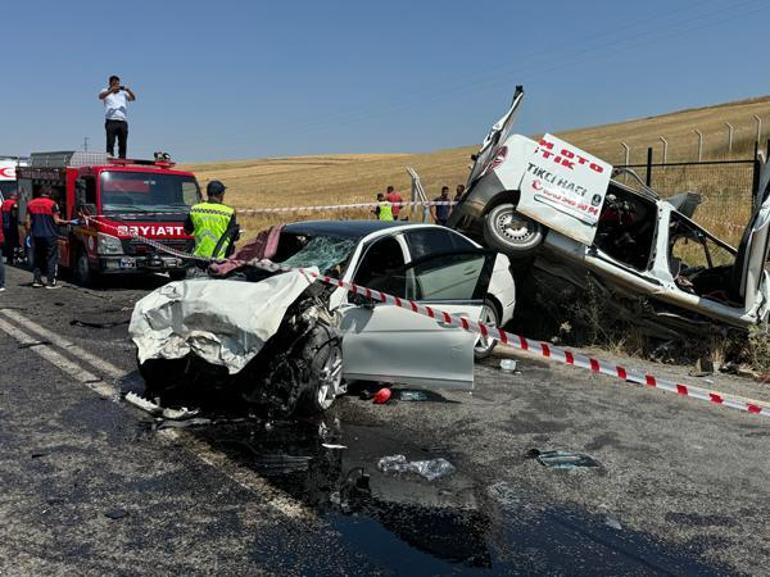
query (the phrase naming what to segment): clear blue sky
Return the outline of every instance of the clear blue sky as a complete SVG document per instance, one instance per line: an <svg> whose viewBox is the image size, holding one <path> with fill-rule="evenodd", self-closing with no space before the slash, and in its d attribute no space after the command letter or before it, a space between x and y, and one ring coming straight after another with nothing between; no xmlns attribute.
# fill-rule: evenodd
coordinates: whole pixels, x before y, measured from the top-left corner
<svg viewBox="0 0 770 577"><path fill-rule="evenodd" d="M0 154L80 148L86 135L92 148L103 148L103 107L95 96L112 72L138 94L130 109L129 156L145 156L158 149L169 150L180 160L194 161L332 152L422 151L477 143L507 105L515 83L524 84L528 94L520 122L521 132L555 131L770 93L768 70L770 3L764 0L537 2L509 1L353 1L329 0L277 2L218 0L103 2L26 1L3 4L2 49L5 75L0 94Z"/></svg>

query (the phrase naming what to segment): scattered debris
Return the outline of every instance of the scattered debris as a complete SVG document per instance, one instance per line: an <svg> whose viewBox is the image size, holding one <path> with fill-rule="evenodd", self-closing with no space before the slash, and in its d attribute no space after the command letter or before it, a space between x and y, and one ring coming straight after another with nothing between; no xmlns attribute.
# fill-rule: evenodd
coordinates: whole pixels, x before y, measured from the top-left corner
<svg viewBox="0 0 770 577"><path fill-rule="evenodd" d="M386 473L394 473L398 474L409 473L417 474L430 481L453 474L456 469L450 462L443 458L438 458L429 460L415 461L408 461L404 455L394 455L381 458L378 462L377 466L380 471Z"/></svg>
<svg viewBox="0 0 770 577"><path fill-rule="evenodd" d="M529 451L529 456L535 459L543 465L549 468L560 469L592 468L601 466L599 462L585 454L570 451L556 450L542 451L538 449L533 449Z"/></svg>
<svg viewBox="0 0 770 577"><path fill-rule="evenodd" d="M388 402L391 398L392 394L391 389L387 387L383 387L376 392L373 397L373 404L384 404Z"/></svg>
<svg viewBox="0 0 770 577"><path fill-rule="evenodd" d="M163 411L163 408L159 405L145 398L140 396L133 392L129 392L124 397L125 401L150 414L154 416L160 415Z"/></svg>
<svg viewBox="0 0 770 577"><path fill-rule="evenodd" d="M70 320L70 326L77 326L86 328L90 328L105 329L112 328L123 325L129 325L130 319L121 320L117 321L99 322L94 321L94 322L77 319Z"/></svg>
<svg viewBox="0 0 770 577"><path fill-rule="evenodd" d="M714 364L712 360L708 358L703 357L697 359L695 365L692 369L688 371L688 375L694 377L705 377L711 375L715 372L715 368Z"/></svg>
<svg viewBox="0 0 770 577"><path fill-rule="evenodd" d="M119 508L115 508L104 512L105 516L113 520L121 519L127 517L129 513L124 509Z"/></svg>
<svg viewBox="0 0 770 577"><path fill-rule="evenodd" d="M494 500L500 504L507 507L511 507L519 505L521 502L521 495L508 483L504 481L500 481L488 486L487 491L488 495Z"/></svg>
<svg viewBox="0 0 770 577"><path fill-rule="evenodd" d="M164 408L162 411L162 418L170 420L183 420L190 419L197 416L200 412L200 409L188 409L185 407L178 408L180 409Z"/></svg>
<svg viewBox="0 0 770 577"><path fill-rule="evenodd" d="M501 359L499 366L502 371L508 373L512 373L516 372L517 366L517 361L512 359Z"/></svg>
<svg viewBox="0 0 770 577"><path fill-rule="evenodd" d="M345 445L328 443L322 443L322 447L323 447L330 450L341 450L349 448Z"/></svg>
<svg viewBox="0 0 770 577"><path fill-rule="evenodd" d="M31 454L31 458L35 459L37 458L44 457L48 455L48 452L44 451L37 451L32 453Z"/></svg>
<svg viewBox="0 0 770 577"><path fill-rule="evenodd" d="M616 518L609 516L607 516L605 520L605 525L611 528L619 531L623 529L622 525L621 524Z"/></svg>
<svg viewBox="0 0 770 577"><path fill-rule="evenodd" d="M163 420L156 424L156 429L159 430L174 428L178 429L180 428L184 428L209 425L213 423L212 419L199 417L197 418L187 418L183 420L175 420L173 419Z"/></svg>
<svg viewBox="0 0 770 577"><path fill-rule="evenodd" d="M398 394L397 399L403 401L417 401L419 402L428 400L428 396L425 391L415 390L400 390L396 393Z"/></svg>

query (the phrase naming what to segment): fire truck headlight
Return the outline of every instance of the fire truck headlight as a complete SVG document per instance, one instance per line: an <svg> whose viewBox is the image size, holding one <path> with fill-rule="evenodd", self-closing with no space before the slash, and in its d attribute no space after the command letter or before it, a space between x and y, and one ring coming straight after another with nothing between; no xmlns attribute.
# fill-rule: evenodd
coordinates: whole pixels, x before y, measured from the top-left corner
<svg viewBox="0 0 770 577"><path fill-rule="evenodd" d="M100 254L112 255L123 254L123 249L121 241L117 237L101 233L98 233L98 239L97 252Z"/></svg>

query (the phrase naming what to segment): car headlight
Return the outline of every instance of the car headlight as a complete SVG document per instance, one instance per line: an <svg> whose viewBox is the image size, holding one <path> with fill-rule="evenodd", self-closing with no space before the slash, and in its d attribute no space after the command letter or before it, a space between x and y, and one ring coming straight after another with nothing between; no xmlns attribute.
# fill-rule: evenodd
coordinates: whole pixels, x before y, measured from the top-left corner
<svg viewBox="0 0 770 577"><path fill-rule="evenodd" d="M98 233L97 253L102 254L112 255L119 254L123 254L123 248L120 239L114 236L101 233Z"/></svg>

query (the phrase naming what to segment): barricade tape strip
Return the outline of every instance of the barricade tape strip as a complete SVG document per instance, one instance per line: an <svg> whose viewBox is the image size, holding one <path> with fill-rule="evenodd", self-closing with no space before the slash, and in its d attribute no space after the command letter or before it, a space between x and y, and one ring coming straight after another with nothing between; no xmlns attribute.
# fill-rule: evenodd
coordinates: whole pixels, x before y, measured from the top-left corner
<svg viewBox="0 0 770 577"><path fill-rule="evenodd" d="M374 209L380 205L376 202L327 205L316 205L293 207L271 207L242 209L236 207L236 214L241 215L267 214L312 211L331 211L369 208ZM151 212L117 213L90 215L90 218L123 218L127 217L136 218L162 216L186 216L190 211L166 211L164 212ZM416 207L428 208L434 206L453 206L459 203L455 201L405 201L397 203L391 203L393 207L401 209ZM203 209L199 211L203 213L209 212ZM210 211L215 213L218 211Z"/></svg>
<svg viewBox="0 0 770 577"><path fill-rule="evenodd" d="M390 304L433 319L440 317L445 324L474 334L497 339L500 343L522 351L533 353L549 360L591 371L596 374L601 374L639 385L685 396L748 413L770 417L770 404L742 400L723 393L656 377L648 373L613 364L541 341L533 340L463 317L454 316L446 312L418 302L402 298L301 268L287 268L266 260L245 262L229 259L234 262L263 269L269 272L283 272L298 271L308 277L385 304ZM178 258L209 263L214 260L171 249L156 241L134 234L132 238ZM110 224L100 223L110 228Z"/></svg>

